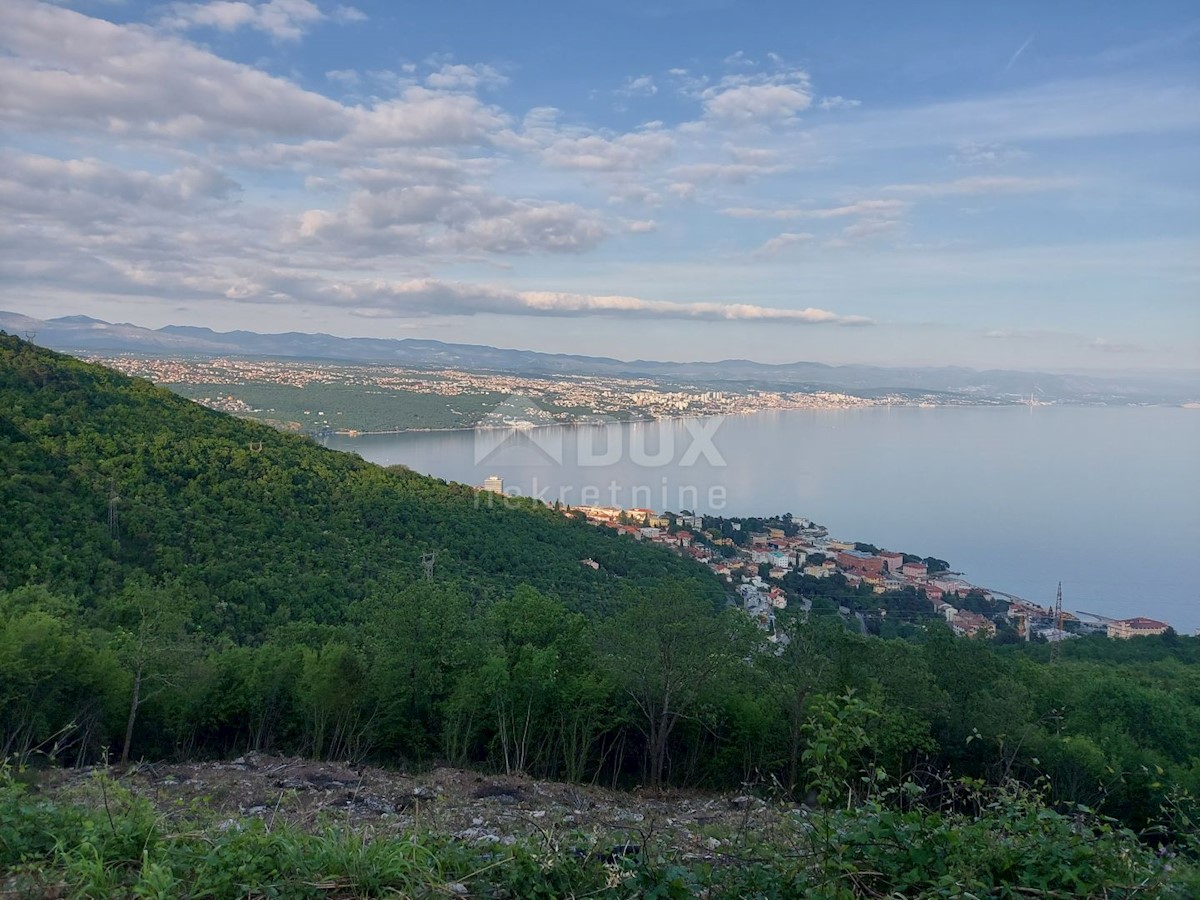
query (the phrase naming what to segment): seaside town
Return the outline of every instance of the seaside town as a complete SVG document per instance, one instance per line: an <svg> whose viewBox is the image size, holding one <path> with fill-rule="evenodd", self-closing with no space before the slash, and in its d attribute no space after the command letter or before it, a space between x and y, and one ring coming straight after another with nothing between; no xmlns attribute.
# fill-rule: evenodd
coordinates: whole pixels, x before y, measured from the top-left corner
<svg viewBox="0 0 1200 900"><path fill-rule="evenodd" d="M837 615L864 634L897 634L933 619L943 619L957 635L981 639L1054 643L1097 632L1118 639L1165 633L1169 624L1142 616L1120 619L1062 609L1061 587L1054 607L1044 607L1015 596L970 583L943 561L832 538L825 527L791 514L765 518L738 518L601 506L561 506L562 512L639 540L657 544L704 564L736 594L738 604L775 642L788 639L780 624L788 616ZM504 494L503 479L490 475L479 489L485 494ZM586 559L581 564L599 569L597 561Z"/></svg>
<svg viewBox="0 0 1200 900"><path fill-rule="evenodd" d="M317 410L317 396L310 393L297 410L257 408L239 394L239 388L257 385L308 389L324 387L350 388L363 392L382 392L399 402L414 394L448 398L457 402L444 423L447 428L494 424L496 405L504 406L504 398L520 398L522 408L498 424L525 426L574 423L602 417L614 419L654 419L683 416L734 415L788 409L848 409L888 405L931 406L982 401L942 394L882 393L869 396L822 390L778 391L736 386L717 390L709 386L663 384L650 379L559 375L547 376L447 369L426 370L382 365L359 365L325 361L255 360L228 358L154 358L120 355L87 357L91 361L173 388L186 386L212 388L212 392L185 391L191 399L235 415L267 420L294 419L298 428L329 424L335 432L352 434L380 429L378 423L360 421L354 395L343 393L329 400L346 408ZM482 402L462 403L471 398Z"/></svg>

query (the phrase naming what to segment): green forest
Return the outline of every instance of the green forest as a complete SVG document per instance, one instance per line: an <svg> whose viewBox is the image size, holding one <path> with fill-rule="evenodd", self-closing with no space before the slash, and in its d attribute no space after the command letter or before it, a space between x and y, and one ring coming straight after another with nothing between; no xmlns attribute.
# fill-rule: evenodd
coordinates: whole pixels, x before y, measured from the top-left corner
<svg viewBox="0 0 1200 900"><path fill-rule="evenodd" d="M0 335L0 757L15 766L231 756L251 750L396 766L453 765L621 787L748 788L837 813L842 843L862 828L864 847L930 838L928 866L1015 836L1062 854L1042 896L1088 895L1106 883L1155 889L1197 884L1194 796L1200 791L1200 640L1173 634L1115 642L1098 636L1072 641L1052 663L1046 647L961 640L936 621L895 638L854 635L836 617L789 621L786 642L770 644L703 567L531 502L491 502L474 490L327 450L304 438L209 410L149 384ZM73 812L32 802L11 785L0 791L0 867L46 851L19 823L35 820L78 831ZM885 882L839 881L827 896L924 895L925 887L903 881L898 860L856 856L855 867L892 866ZM798 870L790 882L724 884L732 895L816 890ZM704 886L647 861L640 892L681 879L683 897ZM582 893L597 873L581 862L569 887ZM184 859L197 848L159 841L165 859ZM997 861L991 879L1024 877Z"/></svg>

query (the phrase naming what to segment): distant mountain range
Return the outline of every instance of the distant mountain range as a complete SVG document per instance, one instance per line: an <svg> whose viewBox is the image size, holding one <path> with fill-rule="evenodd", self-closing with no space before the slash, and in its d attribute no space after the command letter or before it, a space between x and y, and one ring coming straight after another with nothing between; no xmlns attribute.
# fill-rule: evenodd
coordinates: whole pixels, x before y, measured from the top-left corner
<svg viewBox="0 0 1200 900"><path fill-rule="evenodd" d="M883 367L864 365L833 366L811 362L768 364L743 359L681 363L546 353L416 339L351 338L294 332L270 335L247 331L218 332L203 327L177 326L149 329L126 323L116 324L85 316L71 316L44 320L0 310L0 330L19 336L31 335L41 345L66 352L119 353L162 355L270 357L372 364L382 363L420 368L442 367L539 375L610 375L616 377L649 377L660 381L791 390L830 390L863 393L895 391L952 393L984 398L1034 398L1038 400L1095 403L1182 403L1200 401L1200 372L1161 373L1100 376L1005 370L979 370L963 367Z"/></svg>

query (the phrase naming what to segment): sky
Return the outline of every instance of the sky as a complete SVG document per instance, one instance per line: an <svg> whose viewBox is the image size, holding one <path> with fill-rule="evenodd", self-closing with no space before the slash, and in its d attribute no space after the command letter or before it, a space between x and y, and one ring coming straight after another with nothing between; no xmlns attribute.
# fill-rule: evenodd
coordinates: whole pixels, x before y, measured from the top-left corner
<svg viewBox="0 0 1200 900"><path fill-rule="evenodd" d="M153 327L169 324L451 341L625 358L793 361L1100 371L1200 368L1200 10L1194 2L818 3L693 0L378 2L307 0L177 2L4 0L0 5L0 308L43 318L77 314Z"/></svg>

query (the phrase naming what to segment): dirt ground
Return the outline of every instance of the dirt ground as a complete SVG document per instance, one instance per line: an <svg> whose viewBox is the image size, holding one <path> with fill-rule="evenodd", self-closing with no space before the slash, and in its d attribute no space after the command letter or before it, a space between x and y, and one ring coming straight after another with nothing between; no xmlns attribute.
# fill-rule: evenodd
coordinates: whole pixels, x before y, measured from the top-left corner
<svg viewBox="0 0 1200 900"><path fill-rule="evenodd" d="M691 860L729 858L762 841L787 842L806 812L795 805L771 803L748 793L716 794L684 791L622 792L591 786L540 781L520 775L491 775L451 768L408 774L365 766L352 766L251 753L229 762L137 764L127 770L116 767L42 771L37 789L49 794L95 802L97 773L108 775L134 793L151 801L165 816L214 816L219 824L250 816L309 828L336 825L382 834L400 834L416 829L479 844L508 844L527 836L559 846L581 845L651 850Z"/></svg>

